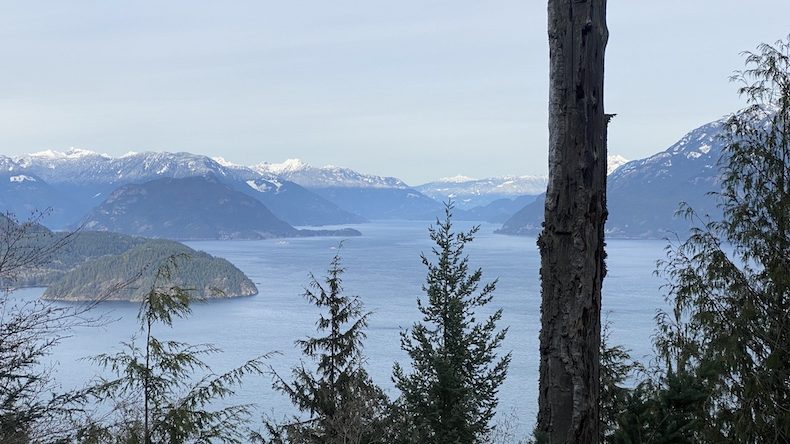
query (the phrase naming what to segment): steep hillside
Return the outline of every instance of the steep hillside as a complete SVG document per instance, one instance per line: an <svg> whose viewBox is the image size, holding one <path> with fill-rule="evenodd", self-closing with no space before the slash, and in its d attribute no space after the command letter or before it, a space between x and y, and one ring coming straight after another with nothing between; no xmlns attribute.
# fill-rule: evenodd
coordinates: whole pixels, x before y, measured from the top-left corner
<svg viewBox="0 0 790 444"><path fill-rule="evenodd" d="M353 235L358 233L351 231L320 231L298 230L278 218L259 201L226 185L214 176L158 179L140 184L126 185L113 192L102 204L93 210L83 222L85 228L91 230L108 231L170 239L258 239L318 235Z"/></svg>

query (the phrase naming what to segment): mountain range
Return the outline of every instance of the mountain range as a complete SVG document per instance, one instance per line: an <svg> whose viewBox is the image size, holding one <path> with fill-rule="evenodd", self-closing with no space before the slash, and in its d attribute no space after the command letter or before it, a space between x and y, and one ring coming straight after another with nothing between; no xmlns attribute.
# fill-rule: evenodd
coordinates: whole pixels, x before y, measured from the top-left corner
<svg viewBox="0 0 790 444"><path fill-rule="evenodd" d="M143 153L130 153L116 158L81 149L72 149L65 152L47 151L32 154L15 159L0 156L0 164L8 174L29 176L38 180L41 188L45 184L51 187L34 202L40 209L43 204L54 209L47 221L50 226L59 227L73 224L118 188L125 185L142 183L161 178L182 178L198 176L213 176L232 188L249 194L277 213L282 220L295 225L309 225L359 223L365 220L347 211L294 183L263 175L247 167L223 165L206 156L184 153L153 152ZM14 202L2 202L8 210L18 212L24 209Z"/></svg>
<svg viewBox="0 0 790 444"><path fill-rule="evenodd" d="M315 167L294 158L281 163L262 163L251 166L236 165L223 159L188 153L151 152L135 153L114 157L82 149L71 149L63 152L48 150L16 158L0 156L2 172L0 189L9 189L0 196L0 208L22 215L35 209L52 208L51 213L46 220L48 226L56 228L74 226L87 220L96 223L96 227L112 228L99 215L118 198L112 194L123 188L126 195L131 192L127 186L143 184L165 178L214 177L218 182L258 200L279 219L292 225L335 225L363 223L370 219L432 219L442 212L443 202L452 196L458 207L457 218L501 222L524 204L522 193L538 194L546 178L535 177L535 185L527 189L511 185L513 178L479 180L466 185L469 190L485 182L501 184L477 190L474 202L481 204L476 207L451 194L444 195L428 186L411 187L398 178L364 174L351 169L332 166ZM126 226L123 231L141 234L139 230ZM232 227L227 227L227 232L236 232ZM458 187L464 187L464 183L454 183Z"/></svg>
<svg viewBox="0 0 790 444"><path fill-rule="evenodd" d="M437 201L446 201L452 197L458 209L466 210L487 205L497 200L504 199L513 199L523 196L535 196L545 192L547 184L547 176L509 176L494 178L475 179L470 177L460 176L444 178L415 187L419 191Z"/></svg>
<svg viewBox="0 0 790 444"><path fill-rule="evenodd" d="M543 197L548 178L539 176L513 176L477 179L461 176L446 178L413 187L395 177L372 175L336 166L316 167L297 159L246 166L234 164L221 158L185 153L147 152L114 157L73 148L65 152L45 151L16 158L0 156L0 208L23 215L35 209L52 207L52 213L45 223L58 228L85 222L95 228L164 237L252 238L309 234L292 226L360 224L372 219L408 219L431 220L440 214L448 198L456 203L456 219L503 223L500 234L536 234L543 217ZM722 147L717 137L722 121L715 121L693 130L666 150L647 158L629 162L620 156L609 156L609 219L606 227L610 236L629 237L660 237L687 226L673 216L679 202L685 201L705 212L716 215L716 207L706 193L717 189L717 163ZM160 217L153 207L170 203L170 209L183 214ZM191 192L178 181L197 177L204 179L188 182L198 187ZM183 233L175 233L167 227L184 227ZM236 214L231 218L218 217L224 212ZM171 199L150 200L161 194Z"/></svg>

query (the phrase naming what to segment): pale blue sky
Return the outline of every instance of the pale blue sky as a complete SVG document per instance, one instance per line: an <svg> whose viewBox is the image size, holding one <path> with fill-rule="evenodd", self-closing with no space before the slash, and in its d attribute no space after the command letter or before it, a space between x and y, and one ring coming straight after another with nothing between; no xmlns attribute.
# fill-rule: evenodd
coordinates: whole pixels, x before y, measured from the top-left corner
<svg viewBox="0 0 790 444"><path fill-rule="evenodd" d="M220 156L239 163L276 162L296 156L316 165L336 164L378 174L398 176L413 184L458 174L480 177L510 174L546 174L548 56L545 1L418 0L246 1L30 1L0 1L0 153L9 155L74 146L119 155L131 150L187 151ZM739 52L790 34L790 2L783 0L609 0L606 109L619 114L610 129L610 152L633 159L659 152L694 127L734 110L741 104L727 76L743 65Z"/></svg>

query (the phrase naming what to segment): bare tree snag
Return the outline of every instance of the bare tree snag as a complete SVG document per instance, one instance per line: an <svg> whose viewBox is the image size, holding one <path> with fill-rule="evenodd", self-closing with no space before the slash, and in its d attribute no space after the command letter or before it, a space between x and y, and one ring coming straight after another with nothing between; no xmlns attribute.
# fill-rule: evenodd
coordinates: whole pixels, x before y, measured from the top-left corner
<svg viewBox="0 0 790 444"><path fill-rule="evenodd" d="M604 223L607 216L606 203L606 118L604 114L604 54L608 36L606 24L606 0L548 0L548 31L550 47L549 150L549 181L545 203L545 223L538 241L541 254L542 313L539 407L537 434L540 440L551 443L594 443L598 441L599 408L598 404L601 288L605 272Z"/></svg>

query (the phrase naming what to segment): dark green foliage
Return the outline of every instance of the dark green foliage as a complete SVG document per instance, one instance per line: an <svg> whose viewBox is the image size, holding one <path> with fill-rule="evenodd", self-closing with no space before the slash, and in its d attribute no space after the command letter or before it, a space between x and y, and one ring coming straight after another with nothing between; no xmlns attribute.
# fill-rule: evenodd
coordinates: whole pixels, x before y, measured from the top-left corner
<svg viewBox="0 0 790 444"><path fill-rule="evenodd" d="M605 322L602 329L600 352L601 363L600 368L600 390L599 395L601 424L599 430L601 443L612 442L611 438L617 427L617 421L627 410L631 390L626 385L629 379L634 377L636 372L642 370L642 366L631 358L630 351L619 345L610 345L610 333L611 323Z"/></svg>
<svg viewBox="0 0 790 444"><path fill-rule="evenodd" d="M691 331L695 349L689 364L705 374L709 395L706 405L711 415L704 426L721 434L727 442L790 442L790 321L790 190L790 40L773 46L762 44L756 53L747 53L747 69L735 76L750 106L727 121L727 144L722 161L722 191L719 196L724 215L723 221L709 222L695 231L689 239L670 251L664 270L671 282L669 288L679 317Z"/></svg>
<svg viewBox="0 0 790 444"><path fill-rule="evenodd" d="M307 418L295 418L282 424L266 423L268 437L258 436L258 440L275 443L358 444L384 442L384 419L387 413L388 401L383 392L374 384L364 368L362 349L369 313L364 311L363 303L356 297L343 294L342 275L346 269L342 268L340 255L336 255L332 260L323 284L311 275L310 287L304 291L306 299L322 311L316 325L319 336L300 340L296 343L306 358L315 364L315 370L310 369L303 364L293 369L293 380L289 382L275 373L274 388L287 395L295 406L302 412L307 414Z"/></svg>
<svg viewBox="0 0 790 444"><path fill-rule="evenodd" d="M177 242L162 240L151 240L135 246L122 254L99 258L81 264L50 285L44 294L44 298L60 300L92 300L101 299L142 301L153 284L155 276L156 265L174 255L188 255L190 260L184 261L173 271L172 284L190 288L192 296L201 298L247 296L257 294L257 289L252 281L237 268L225 259L215 257L203 252L198 252Z"/></svg>
<svg viewBox="0 0 790 444"><path fill-rule="evenodd" d="M669 246L667 260L661 262L661 271L667 278L672 312L659 314L656 342L659 361L659 373L638 387L625 414L621 416L615 442L790 443L790 271L790 42L790 38L775 45L759 45L757 53L746 53L746 69L733 76L742 86L739 91L748 100L749 106L726 121L726 143L721 160L722 191L717 194L723 214L722 220L707 220L685 206L683 214L699 223L687 240Z"/></svg>
<svg viewBox="0 0 790 444"><path fill-rule="evenodd" d="M92 358L95 362L115 375L115 379L103 379L91 390L97 401L110 403L111 415L80 430L79 441L90 443L161 443L208 442L241 443L246 435L244 427L250 413L250 405L235 405L214 408L218 402L231 397L246 375L262 373L263 357L253 359L239 367L222 374L215 374L200 357L221 351L211 345L192 345L176 341L161 341L152 334L156 325L170 327L174 319L188 317L191 298L187 289L173 283L174 271L189 260L181 256L173 256L157 269L154 281L142 302L138 317L143 341L142 348L134 340L123 344L123 350L113 354L103 354Z"/></svg>
<svg viewBox="0 0 790 444"><path fill-rule="evenodd" d="M39 222L47 213L37 213L28 220L24 221L17 220L14 214L0 214L0 286L4 290L25 285L25 281L32 276L41 275L56 259L74 239L76 233L54 233L42 226Z"/></svg>
<svg viewBox="0 0 790 444"><path fill-rule="evenodd" d="M0 442L5 443L45 442L69 436L72 424L76 421L87 401L87 392L80 390L61 392L48 368L43 365L51 351L67 334L70 328L88 322L79 320L86 312L62 307L54 307L44 302L37 301L15 306L4 293L0 298L0 310L3 314L0 324Z"/></svg>
<svg viewBox="0 0 790 444"><path fill-rule="evenodd" d="M7 218L0 221L0 228L3 239L0 243L0 258L4 258L5 281L13 275L14 287L46 286L45 299L84 300L112 299L117 300L141 300L152 283L157 263L172 255L186 254L193 258L177 270L175 278L182 285L189 282L193 295L206 298L256 295L257 288L241 271L226 260L193 250L177 242L136 237L114 233L83 231L64 233L51 232L33 221L21 224ZM4 253L12 249L14 254Z"/></svg>
<svg viewBox="0 0 790 444"><path fill-rule="evenodd" d="M703 442L702 424L699 419L703 414L702 407L707 397L705 389L694 375L683 374L679 375L671 372L660 377L657 383L650 379L643 381L634 389L628 393L621 411L617 417L611 434L602 442L621 444L668 444L672 443L687 444Z"/></svg>
<svg viewBox="0 0 790 444"><path fill-rule="evenodd" d="M24 272L19 275L15 282L16 287L47 286L55 282L67 272L87 261L94 259L123 253L150 240L144 238L104 232L79 231L68 233L38 231L36 234L29 234L25 240L26 248L37 250L45 249L54 244L60 245L48 254L47 260L40 263L33 267L25 267Z"/></svg>
<svg viewBox="0 0 790 444"><path fill-rule="evenodd" d="M396 363L394 370L394 382L402 393L400 401L405 418L400 421L407 426L405 442L436 443L485 443L491 432L491 422L498 402L497 391L505 378L510 359L509 353L502 357L496 355L508 329L498 330L496 325L501 317L501 310L496 311L482 322L477 322L478 310L483 308L491 301L496 282L489 283L480 288L482 273L480 269L470 271L463 247L472 240L479 227L466 232L454 233L452 223L452 204L447 204L444 221L429 229L430 236L436 245L433 249L435 263L423 254L422 261L428 270L426 284L422 287L427 296L426 303L418 299L418 308L423 316L422 322L415 324L410 331L402 333L402 347L411 359L411 374Z"/></svg>

